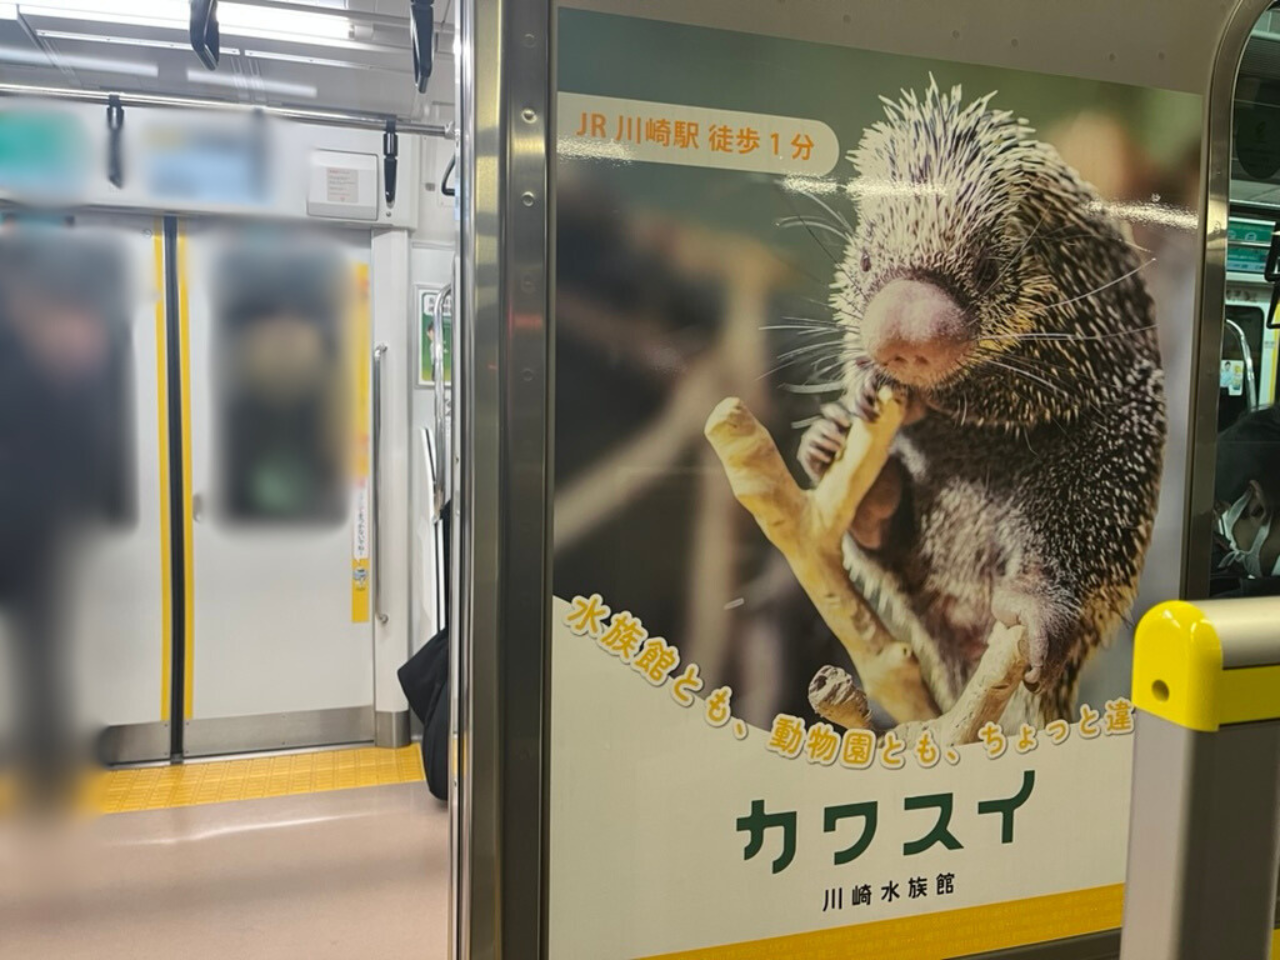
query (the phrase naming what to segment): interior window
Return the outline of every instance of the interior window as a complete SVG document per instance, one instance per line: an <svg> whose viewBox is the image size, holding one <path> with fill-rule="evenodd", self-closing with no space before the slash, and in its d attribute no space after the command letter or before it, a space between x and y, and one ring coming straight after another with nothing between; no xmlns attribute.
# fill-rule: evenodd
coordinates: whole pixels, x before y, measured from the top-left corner
<svg viewBox="0 0 1280 960"><path fill-rule="evenodd" d="M347 515L345 406L348 395L343 362L343 323L347 302L345 262L333 251L271 249L256 245L238 246L218 264L215 310L219 344L214 381L219 409L223 515L232 522L339 524Z"/></svg>
<svg viewBox="0 0 1280 960"><path fill-rule="evenodd" d="M1267 278L1268 255L1280 221L1280 59L1280 34L1273 31L1273 13L1263 16L1248 45L1237 86L1228 231L1227 288L1220 359L1215 480L1215 527L1210 576L1211 596L1280 595L1280 409L1275 406L1277 357L1273 282Z"/></svg>

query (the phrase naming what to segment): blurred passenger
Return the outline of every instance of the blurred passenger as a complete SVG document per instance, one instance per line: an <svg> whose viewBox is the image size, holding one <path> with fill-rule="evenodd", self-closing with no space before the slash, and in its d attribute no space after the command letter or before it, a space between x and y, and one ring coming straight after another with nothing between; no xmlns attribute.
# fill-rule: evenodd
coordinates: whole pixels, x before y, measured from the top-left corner
<svg viewBox="0 0 1280 960"><path fill-rule="evenodd" d="M60 784L70 756L71 711L67 696L63 603L69 544L87 519L121 504L119 399L111 365L124 331L122 271L114 252L59 231L12 232L0 237L0 608L10 626L18 730L17 759L44 800Z"/></svg>
<svg viewBox="0 0 1280 960"><path fill-rule="evenodd" d="M1247 415L1219 436L1215 500L1217 519L1214 548L1213 594L1217 596L1280 595L1280 409L1274 406Z"/></svg>

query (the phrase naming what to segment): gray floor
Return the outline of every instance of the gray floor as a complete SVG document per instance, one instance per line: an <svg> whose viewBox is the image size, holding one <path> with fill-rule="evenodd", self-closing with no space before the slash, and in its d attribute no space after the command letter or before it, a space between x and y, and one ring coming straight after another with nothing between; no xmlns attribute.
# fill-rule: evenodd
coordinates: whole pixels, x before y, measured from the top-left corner
<svg viewBox="0 0 1280 960"><path fill-rule="evenodd" d="M11 822L0 834L0 957L111 960L256 960L260 958L403 958L445 960L447 935L448 815L420 783L108 816L55 829L16 828Z"/></svg>

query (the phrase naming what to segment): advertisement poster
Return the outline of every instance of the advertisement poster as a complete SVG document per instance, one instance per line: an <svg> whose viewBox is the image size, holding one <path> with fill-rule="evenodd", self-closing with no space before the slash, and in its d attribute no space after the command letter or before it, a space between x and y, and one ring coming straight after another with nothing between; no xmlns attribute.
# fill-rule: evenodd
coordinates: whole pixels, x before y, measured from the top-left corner
<svg viewBox="0 0 1280 960"><path fill-rule="evenodd" d="M435 378L434 357L437 314L441 301L445 301L443 313L439 319L443 345L441 365L443 382L447 384L452 382L452 319L447 298L443 298L440 289L419 289L420 308L419 323L419 385L433 385Z"/></svg>
<svg viewBox="0 0 1280 960"><path fill-rule="evenodd" d="M614 960L661 958L947 958L1117 927L1121 917L1133 723L1128 695L1133 623L1178 588L1195 270L1200 99L1186 94L566 10L559 17L553 626L550 718L549 955Z"/></svg>

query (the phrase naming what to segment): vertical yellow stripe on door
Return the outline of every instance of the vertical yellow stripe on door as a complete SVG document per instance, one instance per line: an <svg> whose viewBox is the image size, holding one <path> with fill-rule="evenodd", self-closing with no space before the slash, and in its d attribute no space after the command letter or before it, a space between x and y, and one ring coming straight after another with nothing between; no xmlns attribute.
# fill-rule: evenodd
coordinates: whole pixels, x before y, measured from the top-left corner
<svg viewBox="0 0 1280 960"><path fill-rule="evenodd" d="M188 274L188 250L185 230L180 224L177 241L177 267L179 319L179 349L182 435L182 490L184 495L183 514L184 650L183 703L185 719L190 719L193 714L194 669L194 582L191 404L190 329Z"/></svg>
<svg viewBox="0 0 1280 960"><path fill-rule="evenodd" d="M154 262L156 395L157 429L157 451L159 482L162 628L160 717L163 723L171 719L172 686L172 564L170 516L171 504L169 459L170 455L169 438L167 346L167 321L163 229L162 221L156 221L153 227L153 256Z"/></svg>
<svg viewBox="0 0 1280 960"><path fill-rule="evenodd" d="M355 271L352 332L349 341L351 364L352 404L351 435L353 439L352 470L354 511L352 537L351 614L353 623L368 623L370 618L370 593L371 561L369 516L372 484L370 461L371 390L370 377L371 349L369 269L368 264L357 264Z"/></svg>

